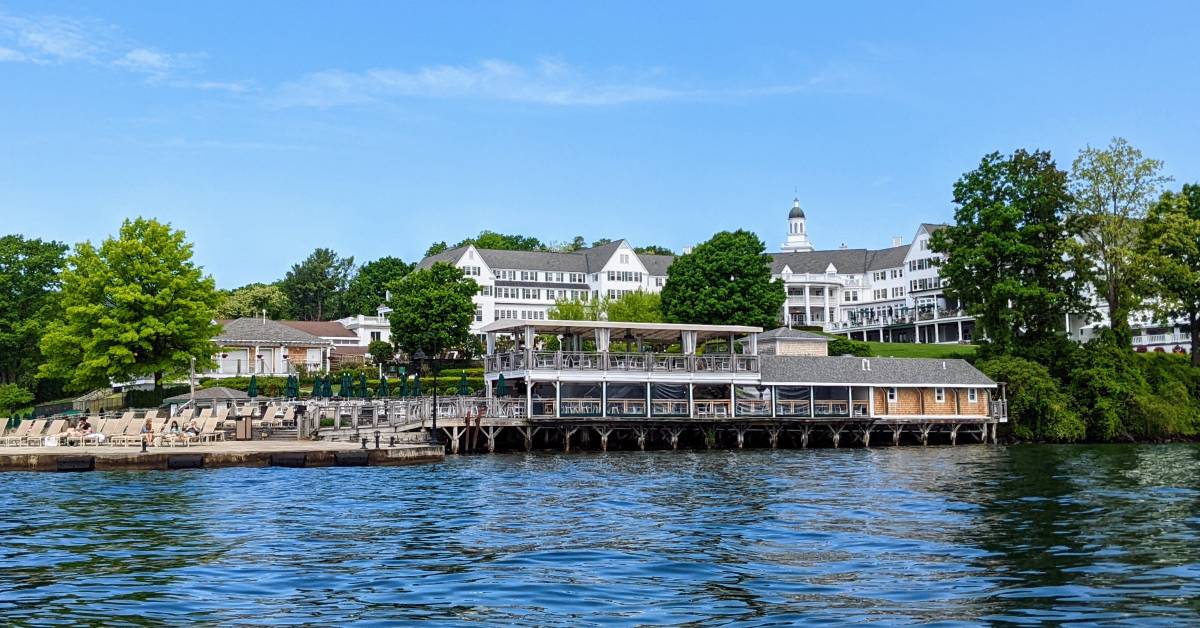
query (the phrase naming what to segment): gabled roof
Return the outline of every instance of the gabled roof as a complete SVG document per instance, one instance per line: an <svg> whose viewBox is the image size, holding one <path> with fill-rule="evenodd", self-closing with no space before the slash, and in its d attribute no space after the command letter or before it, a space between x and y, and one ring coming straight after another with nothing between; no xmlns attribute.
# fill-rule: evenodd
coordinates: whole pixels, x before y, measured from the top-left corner
<svg viewBox="0 0 1200 628"><path fill-rule="evenodd" d="M794 273L824 274L829 266L833 265L839 274L862 274L866 272L868 259L872 253L865 249L839 249L804 252L771 253L772 259L772 274L781 274L785 265Z"/></svg>
<svg viewBox="0 0 1200 628"><path fill-rule="evenodd" d="M318 337L329 338L357 338L356 334L349 330L340 323L336 321L303 321L281 320L280 323Z"/></svg>
<svg viewBox="0 0 1200 628"><path fill-rule="evenodd" d="M332 344L331 342L274 320L257 318L238 318L240 319L218 321L222 326L221 332L214 338L214 342L227 345L256 343L266 345L288 345L321 346Z"/></svg>
<svg viewBox="0 0 1200 628"><path fill-rule="evenodd" d="M912 245L904 245L875 251L872 251L868 263L867 270L877 270L901 267L909 250Z"/></svg>
<svg viewBox="0 0 1200 628"><path fill-rule="evenodd" d="M650 276L663 276L667 275L667 270L674 261L676 257L669 255L643 254L637 254Z"/></svg>
<svg viewBox="0 0 1200 628"><path fill-rule="evenodd" d="M781 356L762 355L760 361L762 382L778 384L848 384L914 386L956 386L995 387L996 383L966 361L957 359L884 358ZM869 371L862 368L865 360L869 365Z"/></svg>
<svg viewBox="0 0 1200 628"><path fill-rule="evenodd" d="M596 273L601 271L625 240L618 240L598 246L571 252L523 251L488 249L476 249L484 262L494 269L529 270L563 272ZM650 275L666 275L666 269L674 260L674 256L636 254ZM452 249L425 258L418 263L418 268L427 268L440 261L456 263L466 250L465 246Z"/></svg>
<svg viewBox="0 0 1200 628"><path fill-rule="evenodd" d="M949 225L941 223L922 223L920 226L920 230L923 230L931 234L934 232L948 227Z"/></svg>
<svg viewBox="0 0 1200 628"><path fill-rule="evenodd" d="M828 342L832 339L825 335L803 330L798 330L785 327L780 327L759 334L759 341L766 341L782 339L789 340L817 341Z"/></svg>

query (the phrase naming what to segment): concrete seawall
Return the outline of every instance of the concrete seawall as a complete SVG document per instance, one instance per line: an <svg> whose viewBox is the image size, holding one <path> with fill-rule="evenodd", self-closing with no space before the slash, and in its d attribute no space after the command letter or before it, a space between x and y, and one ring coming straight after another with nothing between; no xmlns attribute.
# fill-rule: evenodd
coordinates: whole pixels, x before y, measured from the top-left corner
<svg viewBox="0 0 1200 628"><path fill-rule="evenodd" d="M247 442L225 442L194 446L169 448L155 447L143 454L139 448L94 447L19 447L0 449L0 471L81 471L164 470L233 467L270 467L390 466L441 461L445 457L444 449L436 446L411 444L365 449L353 443L251 441Z"/></svg>

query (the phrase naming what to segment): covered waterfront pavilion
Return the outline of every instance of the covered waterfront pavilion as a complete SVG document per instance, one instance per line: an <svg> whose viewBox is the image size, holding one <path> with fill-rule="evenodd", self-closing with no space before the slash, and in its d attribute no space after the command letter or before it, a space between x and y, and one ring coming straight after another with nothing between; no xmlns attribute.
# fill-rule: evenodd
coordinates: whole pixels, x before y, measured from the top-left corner
<svg viewBox="0 0 1200 628"><path fill-rule="evenodd" d="M494 396L496 383L502 374L511 395L513 417L684 417L696 415L731 416L734 384L756 384L759 379L758 336L763 329L749 326L595 321L513 321L497 321L482 328L487 335L485 378L489 397ZM497 347L500 337L510 338L511 347L501 352Z"/></svg>

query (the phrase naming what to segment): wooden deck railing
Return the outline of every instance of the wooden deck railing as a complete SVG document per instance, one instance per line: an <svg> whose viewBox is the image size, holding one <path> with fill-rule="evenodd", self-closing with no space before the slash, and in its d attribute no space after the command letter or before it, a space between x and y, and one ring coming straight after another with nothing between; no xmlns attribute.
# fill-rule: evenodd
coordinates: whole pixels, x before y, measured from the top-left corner
<svg viewBox="0 0 1200 628"><path fill-rule="evenodd" d="M628 372L704 372L727 373L757 373L759 369L759 357L755 355L731 354L683 355L677 354L606 352L526 351L516 351L485 356L485 371L490 372L502 372L518 370L566 370Z"/></svg>

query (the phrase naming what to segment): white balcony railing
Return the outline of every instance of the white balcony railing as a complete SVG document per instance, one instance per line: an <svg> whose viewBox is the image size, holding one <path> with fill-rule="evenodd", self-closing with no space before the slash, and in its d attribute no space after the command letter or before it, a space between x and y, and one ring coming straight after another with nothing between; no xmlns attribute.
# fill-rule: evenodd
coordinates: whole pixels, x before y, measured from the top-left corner
<svg viewBox="0 0 1200 628"><path fill-rule="evenodd" d="M623 372L692 372L725 373L757 373L759 369L759 357L754 355L732 354L709 354L696 356L676 354L642 353L519 351L485 356L485 371L490 372L500 372L529 369L534 370L569 370Z"/></svg>

